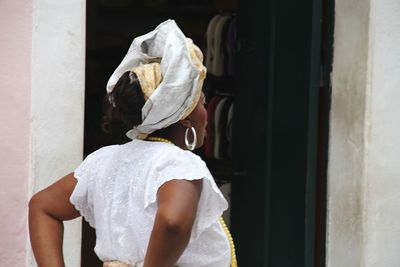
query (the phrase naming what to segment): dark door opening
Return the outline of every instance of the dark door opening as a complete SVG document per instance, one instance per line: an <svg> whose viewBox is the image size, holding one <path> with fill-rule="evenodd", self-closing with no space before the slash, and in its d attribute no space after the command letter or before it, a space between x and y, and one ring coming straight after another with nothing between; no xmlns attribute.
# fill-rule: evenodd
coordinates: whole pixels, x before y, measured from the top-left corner
<svg viewBox="0 0 400 267"><path fill-rule="evenodd" d="M205 88L209 100L216 95L228 98L235 106L232 141L227 150L230 155L222 159L210 157L202 150L196 152L204 158L219 184L232 183L231 227L237 248L239 266L324 266L325 256L325 227L327 140L328 115L330 99L330 82L329 77L332 53L333 4L327 0L319 1L279 1L275 0L225 1L219 0L195 1L141 1L125 0L111 1L87 0L86 90L84 154L89 154L102 146L130 141L124 135L125 129L119 125L115 125L112 136L104 134L101 128L102 108L107 80L125 54L134 37L148 32L167 19L175 19L186 35L191 38L206 52L206 35L208 24L216 15L229 16L237 22L237 40L234 46L236 60L230 74L221 76L208 75ZM95 243L95 231L83 221L82 252L82 267L103 266L93 251Z"/></svg>

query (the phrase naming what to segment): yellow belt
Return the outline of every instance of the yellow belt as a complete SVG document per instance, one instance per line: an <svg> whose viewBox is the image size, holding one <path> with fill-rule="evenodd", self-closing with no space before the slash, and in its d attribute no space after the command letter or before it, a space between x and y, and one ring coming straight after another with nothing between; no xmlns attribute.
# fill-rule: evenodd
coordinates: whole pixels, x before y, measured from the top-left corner
<svg viewBox="0 0 400 267"><path fill-rule="evenodd" d="M103 267L132 267L131 265L123 263L119 261L107 261L109 262L104 262Z"/></svg>
<svg viewBox="0 0 400 267"><path fill-rule="evenodd" d="M107 261L109 262L104 262L103 267L132 267L131 265L123 263L119 261Z"/></svg>

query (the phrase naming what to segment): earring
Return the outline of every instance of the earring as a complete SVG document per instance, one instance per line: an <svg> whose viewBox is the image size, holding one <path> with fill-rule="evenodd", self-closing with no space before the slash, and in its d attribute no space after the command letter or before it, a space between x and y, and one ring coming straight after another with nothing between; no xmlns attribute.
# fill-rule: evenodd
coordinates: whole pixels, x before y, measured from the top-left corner
<svg viewBox="0 0 400 267"><path fill-rule="evenodd" d="M191 143L189 143L188 135L189 131L189 128L186 128L185 133L185 144L188 149L188 150L192 151L196 148L197 140L197 136L196 131L194 127L191 127L190 130L192 131L193 137L193 142Z"/></svg>

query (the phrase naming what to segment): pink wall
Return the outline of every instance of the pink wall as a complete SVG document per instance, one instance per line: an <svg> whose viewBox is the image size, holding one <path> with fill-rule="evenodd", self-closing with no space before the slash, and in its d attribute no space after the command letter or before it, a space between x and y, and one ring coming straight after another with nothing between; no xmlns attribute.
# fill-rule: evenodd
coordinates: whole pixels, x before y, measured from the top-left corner
<svg viewBox="0 0 400 267"><path fill-rule="evenodd" d="M19 267L26 266L26 251L28 234L27 229L27 211L30 157L31 71L32 27L32 0L17 1L13 0L0 0L0 116L1 120L0 137L0 216L0 266L12 266Z"/></svg>

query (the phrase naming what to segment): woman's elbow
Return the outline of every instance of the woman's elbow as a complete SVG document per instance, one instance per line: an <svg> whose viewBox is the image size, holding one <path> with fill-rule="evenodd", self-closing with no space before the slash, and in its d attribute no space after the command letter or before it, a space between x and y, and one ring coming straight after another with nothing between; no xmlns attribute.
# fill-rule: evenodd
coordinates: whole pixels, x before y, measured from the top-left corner
<svg viewBox="0 0 400 267"><path fill-rule="evenodd" d="M29 211L36 210L41 206L41 201L40 197L37 192L37 194L33 195L30 200L28 204Z"/></svg>
<svg viewBox="0 0 400 267"><path fill-rule="evenodd" d="M40 193L40 192L33 195L28 204L29 216L30 217L35 215L36 214L45 212L44 211L44 200Z"/></svg>
<svg viewBox="0 0 400 267"><path fill-rule="evenodd" d="M28 204L29 213L29 217L38 215L43 214L47 215L45 216L49 216L52 214L49 210L49 206L51 202L51 201L46 195L43 190L33 195Z"/></svg>
<svg viewBox="0 0 400 267"><path fill-rule="evenodd" d="M158 213L158 221L160 226L166 231L171 234L176 235L186 235L190 236L194 220L194 218L190 216L180 216L182 215L164 213L160 212L162 213Z"/></svg>

